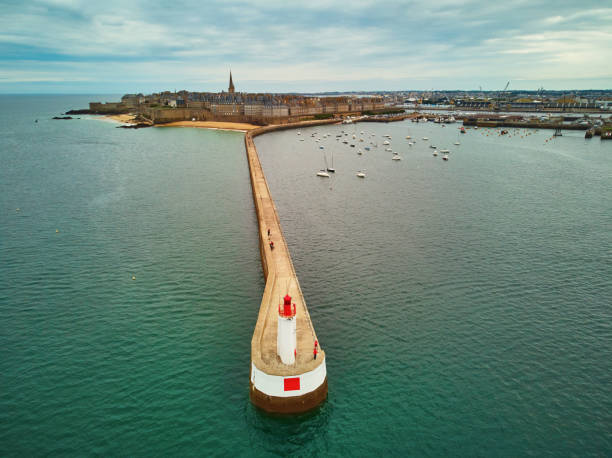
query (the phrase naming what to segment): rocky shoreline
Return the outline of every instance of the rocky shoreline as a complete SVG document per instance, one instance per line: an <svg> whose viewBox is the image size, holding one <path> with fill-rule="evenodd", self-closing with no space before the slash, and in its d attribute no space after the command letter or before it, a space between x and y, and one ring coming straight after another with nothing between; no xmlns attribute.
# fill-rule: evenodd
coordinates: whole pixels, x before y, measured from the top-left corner
<svg viewBox="0 0 612 458"><path fill-rule="evenodd" d="M135 124L120 125L115 128L130 129L137 129L150 127L154 126L152 124L143 122L139 122Z"/></svg>

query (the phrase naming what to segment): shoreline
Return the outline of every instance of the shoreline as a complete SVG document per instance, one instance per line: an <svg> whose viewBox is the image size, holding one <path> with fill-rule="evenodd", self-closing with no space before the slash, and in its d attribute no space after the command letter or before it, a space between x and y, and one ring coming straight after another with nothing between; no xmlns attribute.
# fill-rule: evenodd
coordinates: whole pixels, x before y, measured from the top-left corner
<svg viewBox="0 0 612 458"><path fill-rule="evenodd" d="M120 123L134 124L137 122L135 121L136 115L134 114L115 114L111 115L103 115L103 118L111 120Z"/></svg>
<svg viewBox="0 0 612 458"><path fill-rule="evenodd" d="M246 132L263 127L248 123L217 121L176 121L174 122L159 124L152 124L151 127L176 127L199 128L214 130ZM136 120L137 114L127 113L129 114L116 114L102 115L101 118L107 120L123 124L135 125L140 122Z"/></svg>
<svg viewBox="0 0 612 458"><path fill-rule="evenodd" d="M232 130L245 132L260 128L262 126L257 126L252 124L235 122L211 121L176 121L174 122L159 124L155 124L154 127L182 127L201 128L221 130Z"/></svg>

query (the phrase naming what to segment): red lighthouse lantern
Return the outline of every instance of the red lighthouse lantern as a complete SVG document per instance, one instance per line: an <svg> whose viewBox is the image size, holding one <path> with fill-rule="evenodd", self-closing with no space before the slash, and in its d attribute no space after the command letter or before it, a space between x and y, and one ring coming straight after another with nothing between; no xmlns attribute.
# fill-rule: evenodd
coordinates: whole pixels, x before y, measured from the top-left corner
<svg viewBox="0 0 612 458"><path fill-rule="evenodd" d="M279 315L285 318L290 318L296 315L296 305L291 303L292 297L287 294L283 299L283 303L281 307L279 304Z"/></svg>

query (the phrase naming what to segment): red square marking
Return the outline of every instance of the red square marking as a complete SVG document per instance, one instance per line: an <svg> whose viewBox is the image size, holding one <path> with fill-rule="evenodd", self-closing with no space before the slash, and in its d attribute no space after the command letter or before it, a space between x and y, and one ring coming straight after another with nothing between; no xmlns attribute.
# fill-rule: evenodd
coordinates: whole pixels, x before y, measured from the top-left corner
<svg viewBox="0 0 612 458"><path fill-rule="evenodd" d="M284 391L291 391L300 390L300 379L301 378L298 377L294 378L285 378L284 381Z"/></svg>

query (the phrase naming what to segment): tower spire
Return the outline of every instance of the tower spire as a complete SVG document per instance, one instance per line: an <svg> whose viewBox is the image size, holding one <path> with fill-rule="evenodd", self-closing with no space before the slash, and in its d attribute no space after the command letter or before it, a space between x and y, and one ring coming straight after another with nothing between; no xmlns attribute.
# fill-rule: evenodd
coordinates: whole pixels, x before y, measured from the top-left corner
<svg viewBox="0 0 612 458"><path fill-rule="evenodd" d="M234 93L235 91L234 85L233 83L231 69L230 70L230 74L229 85L228 92L230 93Z"/></svg>

